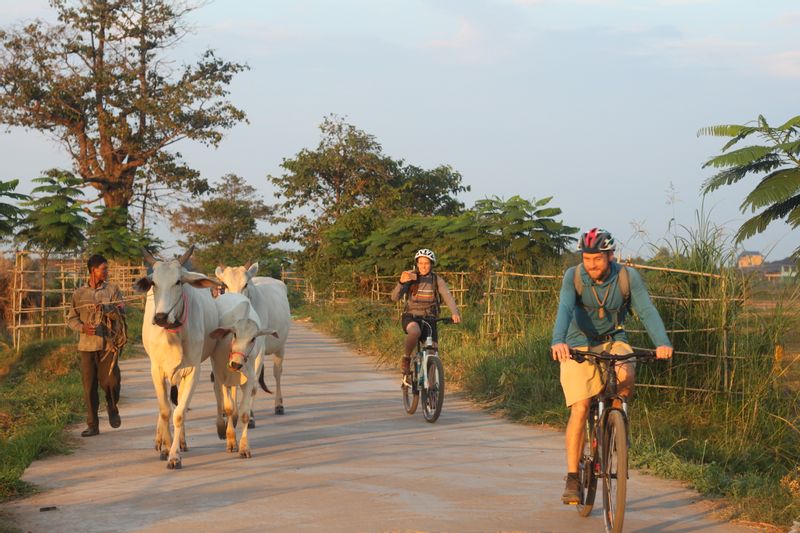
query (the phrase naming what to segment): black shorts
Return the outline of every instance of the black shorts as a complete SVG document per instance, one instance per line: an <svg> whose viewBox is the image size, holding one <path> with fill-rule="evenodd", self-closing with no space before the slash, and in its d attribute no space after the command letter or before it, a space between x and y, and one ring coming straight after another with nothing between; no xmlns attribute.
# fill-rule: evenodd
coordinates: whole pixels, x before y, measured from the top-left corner
<svg viewBox="0 0 800 533"><path fill-rule="evenodd" d="M427 337L428 331L427 325L423 325L422 320L428 318L435 318L433 317L427 317L417 316L406 313L402 314L402 329L405 334L408 323L415 322L419 325L421 332L421 340L423 340ZM427 322L432 329L433 342L438 342L438 337L437 324L434 322Z"/></svg>

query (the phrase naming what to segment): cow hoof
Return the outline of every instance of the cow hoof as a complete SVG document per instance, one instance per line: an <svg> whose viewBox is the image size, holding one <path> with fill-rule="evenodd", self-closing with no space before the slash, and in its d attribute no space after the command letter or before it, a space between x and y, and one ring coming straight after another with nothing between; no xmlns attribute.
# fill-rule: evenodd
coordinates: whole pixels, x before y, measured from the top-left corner
<svg viewBox="0 0 800 533"><path fill-rule="evenodd" d="M283 415L284 413L284 408L282 405L275 407L275 414L278 415Z"/></svg>
<svg viewBox="0 0 800 533"><path fill-rule="evenodd" d="M163 461L167 461L169 454L169 452L165 450L162 450L160 453L160 460Z"/></svg>
<svg viewBox="0 0 800 533"><path fill-rule="evenodd" d="M249 428L247 429L252 429L256 427L256 425L254 419L251 418L248 422L247 427Z"/></svg>
<svg viewBox="0 0 800 533"><path fill-rule="evenodd" d="M180 447L180 451L185 452L189 450L189 449L186 443L181 443Z"/></svg>
<svg viewBox="0 0 800 533"><path fill-rule="evenodd" d="M180 459L176 459L174 460L169 460L167 464L167 468L171 470L178 470L182 468L182 464Z"/></svg>
<svg viewBox="0 0 800 533"><path fill-rule="evenodd" d="M251 454L250 450L239 451L239 457L243 459L250 458L251 458Z"/></svg>
<svg viewBox="0 0 800 533"><path fill-rule="evenodd" d="M237 452L238 448L234 445L235 446L227 446L227 451L231 453L233 453Z"/></svg>

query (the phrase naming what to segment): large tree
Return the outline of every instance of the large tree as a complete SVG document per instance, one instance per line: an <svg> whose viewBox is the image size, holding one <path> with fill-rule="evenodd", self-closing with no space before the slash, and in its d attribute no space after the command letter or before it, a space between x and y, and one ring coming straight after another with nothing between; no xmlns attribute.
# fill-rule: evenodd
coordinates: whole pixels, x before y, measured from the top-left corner
<svg viewBox="0 0 800 533"><path fill-rule="evenodd" d="M281 177L267 176L278 189L277 196L283 199L280 208L283 215L294 215L294 222L287 231L286 237L296 240L303 240L306 247L323 246L323 236L339 219L350 211L370 207L389 215L398 214L453 215L463 210L463 204L454 197L470 188L461 184L462 176L449 166L442 165L432 170L427 170L395 160L383 153L382 147L375 137L346 122L342 117L331 115L324 119L320 127L322 138L316 150L303 149L293 158L283 160L282 166L285 171Z"/></svg>
<svg viewBox="0 0 800 533"><path fill-rule="evenodd" d="M141 170L152 164L151 170L182 166L178 154L167 151L181 140L189 139L216 147L224 131L245 119L245 114L226 100L230 79L247 66L221 60L210 49L193 65L176 66L166 53L186 34L184 17L193 7L178 0L49 0L58 17L58 23L51 24L38 20L24 27L0 30L0 123L42 131L52 136L64 146L72 158L77 172L85 183L97 189L106 207L127 209L134 193L134 183Z"/></svg>
<svg viewBox="0 0 800 533"><path fill-rule="evenodd" d="M723 154L714 157L704 164L703 168L711 167L723 170L706 180L702 187L703 194L707 194L723 186L737 183L749 175L759 176L759 182L739 206L742 212L758 213L747 220L739 229L735 237L737 243L764 231L770 223L783 219L795 229L800 225L800 116L795 117L778 127L771 127L761 115L753 124L711 126L701 129L698 134L731 138L722 148ZM754 137L760 139L759 143L731 150L736 144ZM800 247L794 253L800 255Z"/></svg>
<svg viewBox="0 0 800 533"><path fill-rule="evenodd" d="M238 175L228 174L207 193L207 197L196 205L184 205L172 212L172 223L174 228L186 237L178 243L182 246L195 245L196 249L192 257L195 268L207 272L213 272L214 267L220 264L236 265L258 261L264 272L274 274L280 253L271 248L278 238L258 230L258 222L269 222L274 220L274 208L266 204L257 194L256 190Z"/></svg>

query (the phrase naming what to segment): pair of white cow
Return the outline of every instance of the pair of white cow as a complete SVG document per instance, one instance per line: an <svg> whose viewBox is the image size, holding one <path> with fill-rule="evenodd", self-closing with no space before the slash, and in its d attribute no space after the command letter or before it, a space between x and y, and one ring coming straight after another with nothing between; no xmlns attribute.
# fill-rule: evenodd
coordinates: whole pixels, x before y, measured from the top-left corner
<svg viewBox="0 0 800 533"><path fill-rule="evenodd" d="M136 291L147 292L143 321L142 336L144 347L151 362L151 374L159 406L154 447L170 469L181 468L181 451L187 451L184 423L186 412L198 381L201 362L211 357L215 377L214 387L217 404L217 431L220 438L225 438L228 451L239 451L240 457L251 457L247 436L248 424L257 378L262 371L265 357L273 354L273 374L276 381L275 414L283 414L283 401L280 382L286 340L288 335L290 316L286 287L282 282L271 278L255 277L259 266L218 268L215 273L219 281L201 274L187 271L183 266L193 252L193 246L179 259L162 262L145 251L144 260L152 266L152 273L135 284ZM178 386L177 404L172 414L175 435L173 439L169 423L170 410L169 391L171 386ZM226 287L227 293L213 299L209 288ZM241 412L242 435L237 447L235 426Z"/></svg>

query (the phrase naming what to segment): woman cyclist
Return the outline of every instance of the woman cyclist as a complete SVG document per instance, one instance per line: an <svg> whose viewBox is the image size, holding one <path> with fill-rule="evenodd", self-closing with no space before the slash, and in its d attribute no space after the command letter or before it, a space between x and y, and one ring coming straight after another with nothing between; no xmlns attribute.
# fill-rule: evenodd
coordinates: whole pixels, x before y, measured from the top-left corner
<svg viewBox="0 0 800 533"><path fill-rule="evenodd" d="M406 296L406 301L402 318L402 328L406 334L402 364L403 382L408 385L405 381L410 374L410 358L422 333L422 319L429 317L439 317L440 301L443 300L451 312L453 323L460 323L461 319L456 303L451 294L444 279L434 273L432 269L436 262L436 257L433 251L424 248L417 251L414 257L415 266L414 270L402 272L399 281L393 290L391 296L392 301L397 301ZM436 324L431 323L433 342L438 340Z"/></svg>

